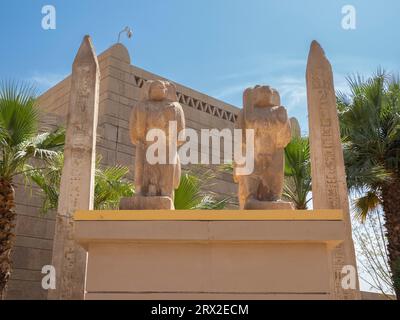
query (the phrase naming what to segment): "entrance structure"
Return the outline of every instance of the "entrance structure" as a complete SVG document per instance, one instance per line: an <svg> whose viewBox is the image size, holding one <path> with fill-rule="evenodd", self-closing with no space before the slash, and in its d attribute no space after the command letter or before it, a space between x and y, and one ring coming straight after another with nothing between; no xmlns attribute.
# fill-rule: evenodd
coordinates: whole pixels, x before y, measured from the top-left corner
<svg viewBox="0 0 400 320"><path fill-rule="evenodd" d="M77 226L75 238L88 251L87 277L85 299L192 299L228 298L250 299L359 299L354 251L351 234L347 193L332 72L319 44L312 42L306 76L307 80L312 148L312 167L317 186L315 204L321 209L343 209L336 211L286 211L282 209L250 211L242 210L204 213L198 212L175 213L170 210L163 211L157 206L145 207L151 211L77 212L75 216ZM257 177L263 177L262 186L256 179L255 190L247 190L254 193L245 194L243 189L238 191L242 209L247 209L249 199L264 204L279 199L283 178L278 171L283 171L283 148L290 140L290 125L285 109L280 106L276 91L268 87L257 86L253 89L247 89L244 94L245 107L238 119L241 129L256 128L254 158ZM349 277L354 277L349 286L343 285L344 270L351 266ZM256 118L251 112L257 107L267 107L265 114L259 111ZM249 180L241 181L242 177L236 177L241 184L249 185ZM260 194L260 189L266 188L266 196ZM257 143L263 141L272 145L261 144L257 150ZM118 272L107 275L107 270L118 270ZM254 100L247 105L250 92ZM145 113L151 115L151 107L147 107ZM253 174L243 178L254 179ZM266 178L270 168L274 168ZM278 186L274 192L274 183Z"/></svg>
<svg viewBox="0 0 400 320"><path fill-rule="evenodd" d="M357 298L357 288L352 295L339 295L332 275L339 272L332 258L332 250L338 247L351 253L348 219L348 209L341 206L335 210L319 210L302 212L293 210L208 212L146 212L134 211L106 212L78 211L75 216L75 240L87 250L89 256L86 280L86 298L215 298L317 298L322 299ZM97 149L107 164L127 164L133 170L134 150L129 141L128 121L133 101L138 99L140 89L147 80L156 80L161 78L130 65L130 58L125 48L119 43L99 57L101 75L99 101L99 120ZM186 116L186 126L199 130L203 128L232 128L237 119L238 109L184 87L177 84L177 96ZM55 113L62 119L65 115L65 105L70 102L71 79L68 78L41 97L41 105L45 110ZM237 193L230 176L222 176L215 190L221 193ZM106 276L112 269L117 272ZM338 114L329 114L337 119Z"/></svg>

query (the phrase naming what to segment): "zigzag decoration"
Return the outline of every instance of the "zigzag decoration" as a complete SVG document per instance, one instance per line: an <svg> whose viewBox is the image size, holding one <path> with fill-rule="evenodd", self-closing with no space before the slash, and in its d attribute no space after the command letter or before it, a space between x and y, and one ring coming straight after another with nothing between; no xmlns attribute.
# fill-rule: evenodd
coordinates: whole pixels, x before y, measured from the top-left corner
<svg viewBox="0 0 400 320"><path fill-rule="evenodd" d="M180 92L177 92L178 101L190 107L200 111L204 112L221 119L229 121L233 123L237 120L237 115L231 112L215 106L209 104L205 102L186 95ZM147 80L138 76L134 76L136 84L139 88L142 88L144 84Z"/></svg>

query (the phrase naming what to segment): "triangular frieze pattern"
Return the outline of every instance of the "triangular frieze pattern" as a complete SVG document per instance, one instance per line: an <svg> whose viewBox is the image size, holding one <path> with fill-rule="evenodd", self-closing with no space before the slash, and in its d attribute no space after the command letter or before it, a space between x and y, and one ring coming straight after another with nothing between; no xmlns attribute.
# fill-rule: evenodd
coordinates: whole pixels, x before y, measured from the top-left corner
<svg viewBox="0 0 400 320"><path fill-rule="evenodd" d="M223 109L216 106L211 105L205 102L186 95L180 92L177 92L178 101L183 104L200 111L204 112L221 119L229 121L234 123L237 119L237 115L229 111ZM140 88L142 88L147 79L138 76L134 76L135 84Z"/></svg>

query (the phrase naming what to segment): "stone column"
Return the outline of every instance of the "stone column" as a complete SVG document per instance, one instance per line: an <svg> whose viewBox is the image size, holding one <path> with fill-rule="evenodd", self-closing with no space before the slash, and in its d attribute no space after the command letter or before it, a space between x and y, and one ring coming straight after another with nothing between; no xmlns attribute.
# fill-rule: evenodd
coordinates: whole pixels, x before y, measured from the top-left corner
<svg viewBox="0 0 400 320"><path fill-rule="evenodd" d="M66 138L64 156L64 165L62 174L55 235L53 249L53 258L52 263L56 270L56 290L49 291L48 299L84 299L84 294L86 259L86 251L77 244L74 239L74 226L73 215L76 210L93 210L96 133L98 117L100 71L97 58L89 36L85 36L73 63L69 107L67 117Z"/></svg>
<svg viewBox="0 0 400 320"><path fill-rule="evenodd" d="M309 130L312 176L313 209L343 209L346 232L346 240L333 251L332 261L333 275L332 283L335 299L359 299L358 275L356 275L357 290L346 290L342 288L342 268L348 265L356 267L356 261L352 233L344 162L337 111L332 69L323 50L317 42L313 40L309 53L306 76L309 120Z"/></svg>

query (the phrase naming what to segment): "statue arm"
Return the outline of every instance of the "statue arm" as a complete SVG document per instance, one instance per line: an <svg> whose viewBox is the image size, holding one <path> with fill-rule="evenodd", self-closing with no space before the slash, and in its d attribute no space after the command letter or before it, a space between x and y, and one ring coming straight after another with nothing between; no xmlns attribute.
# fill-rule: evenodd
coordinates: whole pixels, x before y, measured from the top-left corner
<svg viewBox="0 0 400 320"><path fill-rule="evenodd" d="M183 110L181 105L178 103L176 107L177 109L177 130L178 136L182 131L182 134L184 134L185 126L185 119ZM178 141L178 146L179 146L185 143L185 141Z"/></svg>
<svg viewBox="0 0 400 320"><path fill-rule="evenodd" d="M179 103L175 103L175 116L177 123L177 131L178 137L182 131L183 135L184 134L185 126L185 120L184 113L182 107ZM178 188L180 184L181 172L181 165L180 160L178 155L177 157L177 162L174 168L174 184L173 182L174 190ZM177 145L178 146L180 146L186 142L184 141L180 141L178 138Z"/></svg>
<svg viewBox="0 0 400 320"><path fill-rule="evenodd" d="M130 118L129 124L130 128L130 136L132 144L137 145L142 139L140 132L141 132L140 128L144 126L146 124L142 123L139 123L138 107L134 106L131 113Z"/></svg>
<svg viewBox="0 0 400 320"><path fill-rule="evenodd" d="M287 113L286 109L284 107L280 107L279 111L278 116L279 121L282 123L282 127L278 134L277 141L277 147L280 148L285 148L287 145L291 140L291 128L289 119Z"/></svg>

